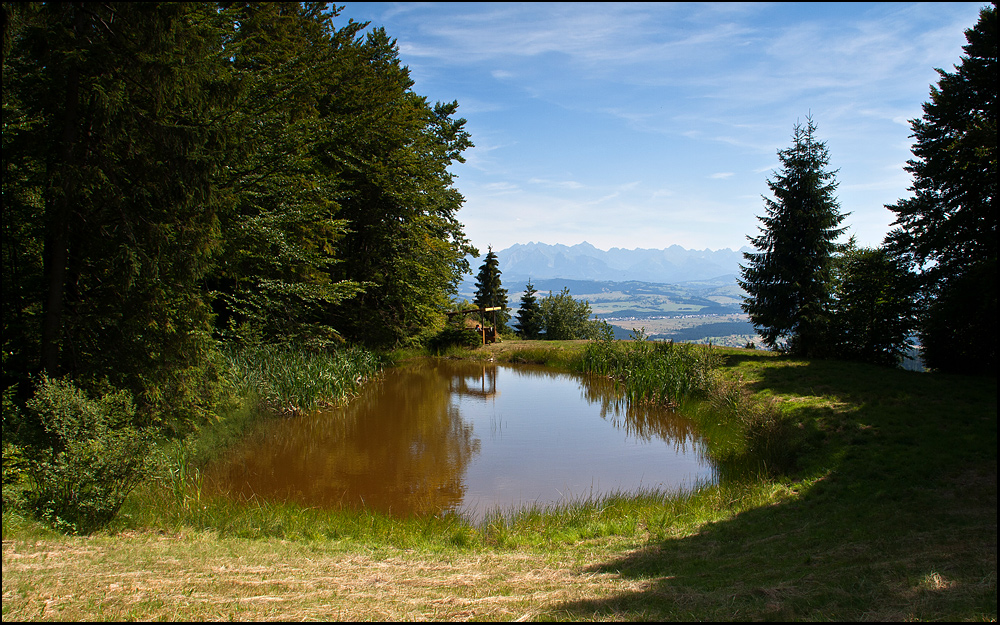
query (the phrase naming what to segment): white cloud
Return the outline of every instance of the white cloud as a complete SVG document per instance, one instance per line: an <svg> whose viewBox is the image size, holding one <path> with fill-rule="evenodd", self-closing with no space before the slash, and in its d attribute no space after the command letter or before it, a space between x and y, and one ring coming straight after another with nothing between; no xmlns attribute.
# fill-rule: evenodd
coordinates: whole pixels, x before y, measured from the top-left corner
<svg viewBox="0 0 1000 625"><path fill-rule="evenodd" d="M379 16L391 37L399 39L402 61L410 66L418 94L430 89L439 100L458 99L476 147L466 152L467 164L452 166L467 203L459 215L475 245L501 247L535 238L574 245L585 239L600 247L740 247L755 230L768 176L780 167L774 152L790 144L793 124L812 113L838 175L842 204L860 240L879 241L890 218L882 205L906 196L909 177L902 168L911 144L909 119L919 117L937 66L948 70L959 61L964 30L975 23L981 3L965 3L593 4L488 4L370 5L362 3L344 9Z"/></svg>

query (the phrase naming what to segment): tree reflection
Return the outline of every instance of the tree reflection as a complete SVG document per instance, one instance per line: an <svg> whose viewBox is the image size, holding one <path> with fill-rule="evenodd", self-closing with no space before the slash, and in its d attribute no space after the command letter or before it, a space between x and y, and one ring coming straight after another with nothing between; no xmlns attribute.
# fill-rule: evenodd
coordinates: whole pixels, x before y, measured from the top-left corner
<svg viewBox="0 0 1000 625"><path fill-rule="evenodd" d="M498 394L497 387L497 365L482 364L460 368L456 367L454 373L449 378L449 388L451 392L461 396L469 396L485 399L494 397Z"/></svg>
<svg viewBox="0 0 1000 625"><path fill-rule="evenodd" d="M214 482L234 496L296 501L313 506L362 506L388 512L419 515L457 509L464 496L463 474L469 461L479 450L479 441L450 402L451 380L426 365L388 370L378 383L370 385L346 407L275 422L266 435L235 450L227 462L213 470Z"/></svg>
<svg viewBox="0 0 1000 625"><path fill-rule="evenodd" d="M615 428L623 430L629 435L641 440L647 441L658 439L672 443L675 450L686 452L690 445L693 449L700 436L693 422L671 409L646 403L630 402L613 379L599 376L587 376L582 379L582 394L586 400L599 405L601 417L611 423Z"/></svg>
<svg viewBox="0 0 1000 625"><path fill-rule="evenodd" d="M295 502L317 507L363 507L399 515L424 515L451 511L463 513L467 493L475 493L473 499L499 503L490 492L536 493L543 478L560 482L553 489L569 484L632 479L680 485L685 478L663 472L672 461L668 449L644 457L652 459L623 464L620 459L636 450L635 443L663 441L679 456L694 450L696 458L683 465L681 476L694 474L705 463L704 448L690 420L662 407L630 403L621 396L612 380L593 376L575 376L542 367L500 365L427 359L388 370L345 407L292 418L269 421L257 435L248 437L225 461L209 468L207 484L230 496ZM633 442L623 446L622 437L602 427L592 428L598 416ZM612 469L593 460L614 447ZM493 434L482 441L473 431L476 424Z"/></svg>

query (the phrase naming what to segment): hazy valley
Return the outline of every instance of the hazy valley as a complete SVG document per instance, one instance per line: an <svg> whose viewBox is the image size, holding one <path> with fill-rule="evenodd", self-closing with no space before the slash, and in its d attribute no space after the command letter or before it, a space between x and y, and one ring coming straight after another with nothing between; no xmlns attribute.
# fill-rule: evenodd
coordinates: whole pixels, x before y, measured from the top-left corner
<svg viewBox="0 0 1000 625"><path fill-rule="evenodd" d="M600 250L587 243L572 246L530 243L515 245L497 252L504 287L508 290L509 306L515 311L529 279L537 290L539 297L569 289L574 298L588 301L595 316L614 326L616 338L629 338L633 329L643 329L653 339L687 341L711 341L716 344L742 346L754 339L754 330L740 309L742 291L736 282L743 251L723 250L687 250L677 245L664 249ZM460 296L471 300L475 291L474 279L470 276L460 286ZM470 259L470 265L476 267L481 260Z"/></svg>

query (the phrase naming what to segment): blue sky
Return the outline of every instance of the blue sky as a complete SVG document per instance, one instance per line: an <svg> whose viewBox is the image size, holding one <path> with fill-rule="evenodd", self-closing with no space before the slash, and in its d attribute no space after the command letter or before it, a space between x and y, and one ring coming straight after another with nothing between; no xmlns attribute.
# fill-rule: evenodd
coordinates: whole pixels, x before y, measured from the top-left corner
<svg viewBox="0 0 1000 625"><path fill-rule="evenodd" d="M397 40L402 62L409 67L415 92L433 101L457 101L475 145L452 170L466 202L458 217L480 252L533 241L571 245L586 241L600 248L662 248L676 244L691 249L738 249L756 232L769 177L778 166L776 150L789 146L794 125L811 114L838 174L838 197L850 231L861 245L878 246L894 217L884 206L908 195L910 177L903 169L912 145L908 120L920 117L938 68L950 71L960 60L965 30L974 26L983 3L777 3L773 4L533 3L348 3L337 22L370 21Z"/></svg>

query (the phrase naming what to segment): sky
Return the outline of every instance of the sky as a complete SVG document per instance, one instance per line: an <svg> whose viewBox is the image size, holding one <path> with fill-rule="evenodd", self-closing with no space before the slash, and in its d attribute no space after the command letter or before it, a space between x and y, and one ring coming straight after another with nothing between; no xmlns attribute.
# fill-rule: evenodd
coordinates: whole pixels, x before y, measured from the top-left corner
<svg viewBox="0 0 1000 625"><path fill-rule="evenodd" d="M776 151L790 146L794 126L811 117L829 153L845 224L860 246L879 246L895 215L883 206L909 196L910 176L903 168L912 155L911 120L920 117L939 68L952 72L961 59L965 30L975 26L982 3L551 3L348 3L335 23L342 26L348 18L383 27L398 44L401 62L409 68L415 92L432 102L456 100L474 144L450 170L466 202L457 216L480 253L529 242L572 245L586 241L600 249L635 248L739 249L758 231L769 180L780 166Z"/></svg>

